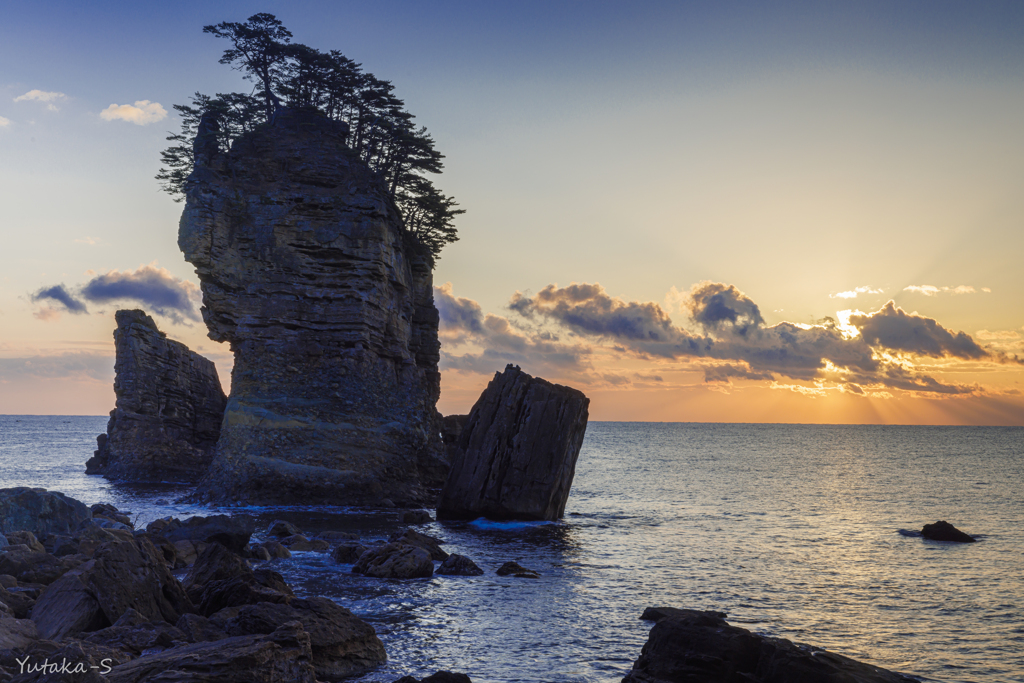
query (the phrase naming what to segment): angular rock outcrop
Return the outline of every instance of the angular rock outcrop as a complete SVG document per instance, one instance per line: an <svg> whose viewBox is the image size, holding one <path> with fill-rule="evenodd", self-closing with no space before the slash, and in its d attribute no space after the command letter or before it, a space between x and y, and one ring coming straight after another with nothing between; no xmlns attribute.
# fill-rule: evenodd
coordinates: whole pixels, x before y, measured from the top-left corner
<svg viewBox="0 0 1024 683"><path fill-rule="evenodd" d="M226 400L213 362L188 349L186 345L168 338L157 327L152 318L140 310L118 310L115 315L117 327L114 333L116 351L114 387L117 407L111 412L106 434L98 438L99 449L87 463L87 473L104 475L111 479L146 482L171 480L193 481L203 474L211 461L220 431Z"/></svg>
<svg viewBox="0 0 1024 683"><path fill-rule="evenodd" d="M440 435L437 312L433 305L431 253L403 231L401 217L381 179L344 144L344 125L309 110L282 110L271 124L237 138L229 153L205 155L187 182L185 207L180 224L179 246L195 268L203 289L203 314L212 340L229 342L235 357L231 390L215 460L197 493L198 498L270 503L372 504L386 498L401 504L427 500L426 488L441 486L446 469Z"/></svg>
<svg viewBox="0 0 1024 683"><path fill-rule="evenodd" d="M660 616L632 669L623 679L623 683L666 683L680 681L692 683L720 683L724 681L743 681L749 683L775 683L785 681L805 683L913 683L916 679L816 648L796 645L787 640L762 636L728 624L720 612L659 608ZM651 609L645 615L656 616Z"/></svg>
<svg viewBox="0 0 1024 683"><path fill-rule="evenodd" d="M474 406L461 434L459 446L437 508L438 518L475 518L481 516L497 519L554 520L562 516L574 476L575 466L586 430L589 401L582 392L527 375L516 366L508 365L503 373L497 373Z"/></svg>
<svg viewBox="0 0 1024 683"><path fill-rule="evenodd" d="M42 538L51 533L66 534L77 529L80 524L92 517L91 511L82 503L61 493L37 488L18 487L16 488L0 489L0 535L18 531L29 531Z"/></svg>

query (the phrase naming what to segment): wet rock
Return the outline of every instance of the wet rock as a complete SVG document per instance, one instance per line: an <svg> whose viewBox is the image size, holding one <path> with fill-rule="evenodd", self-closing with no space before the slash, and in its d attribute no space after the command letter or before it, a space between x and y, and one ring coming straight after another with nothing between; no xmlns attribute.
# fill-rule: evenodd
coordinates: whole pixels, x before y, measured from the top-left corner
<svg viewBox="0 0 1024 683"><path fill-rule="evenodd" d="M226 400L213 362L188 349L184 344L167 338L157 327L153 319L141 310L118 310L115 315L117 326L114 335L116 353L114 390L116 395L116 408L111 412L105 440L98 439L98 450L87 466L87 473L100 473L111 479L143 482L194 481L208 468L218 438Z"/></svg>
<svg viewBox="0 0 1024 683"><path fill-rule="evenodd" d="M286 559L292 557L290 550L280 543L275 541L268 541L261 544L261 545L267 552L271 559Z"/></svg>
<svg viewBox="0 0 1024 683"><path fill-rule="evenodd" d="M457 554L452 554L434 570L436 574L443 575L475 576L484 574L484 571L479 567L468 557Z"/></svg>
<svg viewBox="0 0 1024 683"><path fill-rule="evenodd" d="M189 566L195 563L199 553L195 544L189 540L181 540L172 543L176 556L185 566Z"/></svg>
<svg viewBox="0 0 1024 683"><path fill-rule="evenodd" d="M401 513L400 518L400 522L410 524L426 524L432 522L433 519L427 510L411 510Z"/></svg>
<svg viewBox="0 0 1024 683"><path fill-rule="evenodd" d="M440 547L441 543L440 539L421 533L411 529L406 529L405 531L392 534L388 539L388 543L400 543L420 548L426 551L430 556L432 560L443 561L450 556Z"/></svg>
<svg viewBox="0 0 1024 683"><path fill-rule="evenodd" d="M534 570L525 568L513 561L509 561L500 566L496 572L498 576L512 576L516 578L540 578L540 573Z"/></svg>
<svg viewBox="0 0 1024 683"><path fill-rule="evenodd" d="M553 520L562 516L574 476L575 466L586 429L589 401L582 392L527 375L516 366L508 365L503 373L497 373L473 407L460 438L459 448L436 509L439 518L473 519L481 516L496 519Z"/></svg>
<svg viewBox="0 0 1024 683"><path fill-rule="evenodd" d="M218 628L210 622L207 618L197 614L184 614L174 626L184 634L189 643L216 641L229 637L223 630Z"/></svg>
<svg viewBox="0 0 1024 683"><path fill-rule="evenodd" d="M251 559L263 562L269 561L272 559L268 549L261 545L257 545L249 547L249 555Z"/></svg>
<svg viewBox="0 0 1024 683"><path fill-rule="evenodd" d="M270 634L232 637L211 642L196 643L145 656L116 667L102 679L109 683L142 683L148 681L159 681L163 683L278 683L285 681L292 683L316 683L309 634L304 631L299 623L291 622L280 626Z"/></svg>
<svg viewBox="0 0 1024 683"><path fill-rule="evenodd" d="M207 517L195 516L177 525L169 524L155 530L173 543L180 540L189 540L195 543L218 543L237 554L243 554L255 529L255 520L247 515L216 515ZM151 524L146 530L152 533Z"/></svg>
<svg viewBox="0 0 1024 683"><path fill-rule="evenodd" d="M280 539L280 543L285 546L291 551L305 551L328 552L330 549L330 543L324 540L318 539L311 540L300 534L291 536Z"/></svg>
<svg viewBox="0 0 1024 683"><path fill-rule="evenodd" d="M187 642L187 635L179 629L164 621L150 621L133 609L129 609L111 626L86 635L84 640L127 652L136 656L147 650L155 648L167 648Z"/></svg>
<svg viewBox="0 0 1024 683"><path fill-rule="evenodd" d="M342 543L335 548L331 555L332 559L336 562L344 564L352 564L356 563L361 555L368 550L367 546L357 543Z"/></svg>
<svg viewBox="0 0 1024 683"><path fill-rule="evenodd" d="M235 358L230 397L214 463L199 487L198 497L263 504L280 503L372 504L384 497L405 503L428 499L427 488L439 486L447 469L435 406L440 392L438 318L432 295L432 257L408 233L384 183L345 143L341 125L309 110L284 111L273 123L237 138L228 153L215 156L208 167L197 167L188 183L178 242L187 260L195 266L204 294L204 318L213 340L230 342Z"/></svg>
<svg viewBox="0 0 1024 683"><path fill-rule="evenodd" d="M400 543L391 543L369 549L360 556L351 572L377 578L409 579L414 578L427 578L433 575L433 563L428 552L420 548Z"/></svg>
<svg viewBox="0 0 1024 683"><path fill-rule="evenodd" d="M795 681L802 683L833 683L840 681L863 683L911 683L915 679L816 648L795 645L786 640L761 636L728 624L719 612L704 612L693 610L679 610L660 619L651 630L648 640L630 672L623 679L623 683L667 683L681 681L692 683L720 683L724 681L743 681L751 683L772 683Z"/></svg>
<svg viewBox="0 0 1024 683"><path fill-rule="evenodd" d="M926 525L922 528L921 535L926 539L938 541L945 541L965 543L971 543L976 542L975 538L961 531L952 525L945 521L938 521L935 523Z"/></svg>
<svg viewBox="0 0 1024 683"><path fill-rule="evenodd" d="M136 610L149 620L162 620L174 624L183 613L194 611L194 607L182 587L170 572L155 547L145 537L131 541L120 541L103 544L94 554L94 558L62 576L44 591L33 608L32 615L43 637L58 640L77 633L96 630L112 625L129 609Z"/></svg>
<svg viewBox="0 0 1024 683"><path fill-rule="evenodd" d="M17 488L0 489L0 533L5 535L15 531L29 531L39 537L52 533L69 534L77 529L81 523L91 518L91 512L83 503L58 492L22 487Z"/></svg>
<svg viewBox="0 0 1024 683"><path fill-rule="evenodd" d="M120 511L114 506L108 503L99 503L89 506L94 519L101 517L113 521L121 523L134 530L134 525L129 515Z"/></svg>
<svg viewBox="0 0 1024 683"><path fill-rule="evenodd" d="M313 663L319 679L334 680L362 673L386 661L385 650L373 627L327 598L316 597L307 599L296 599L287 604L261 603L228 610L222 615L213 615L211 622L231 635L270 633L280 623L298 621L310 635Z"/></svg>
<svg viewBox="0 0 1024 683"><path fill-rule="evenodd" d="M642 614L640 618L642 620L656 622L668 617L687 616L691 614L693 610L688 610L670 607L647 607ZM706 614L718 617L724 619L727 615L722 612L713 612L709 611L704 613Z"/></svg>
<svg viewBox="0 0 1024 683"><path fill-rule="evenodd" d="M7 588L13 588L18 586L18 581L14 576L7 574L0 574L0 587Z"/></svg>
<svg viewBox="0 0 1024 683"><path fill-rule="evenodd" d="M269 525L267 532L269 535L281 538L297 535L301 533L299 529L294 525L286 521L280 520L276 520Z"/></svg>
<svg viewBox="0 0 1024 683"><path fill-rule="evenodd" d="M405 676L392 683L473 683L468 675L446 671L439 671L421 680L415 678L411 676Z"/></svg>

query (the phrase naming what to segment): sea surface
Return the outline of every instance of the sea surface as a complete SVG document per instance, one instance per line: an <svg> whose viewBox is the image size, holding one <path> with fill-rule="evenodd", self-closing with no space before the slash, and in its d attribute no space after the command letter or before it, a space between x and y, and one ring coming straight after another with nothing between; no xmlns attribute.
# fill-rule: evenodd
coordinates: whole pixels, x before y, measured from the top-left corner
<svg viewBox="0 0 1024 683"><path fill-rule="evenodd" d="M563 522L548 524L432 523L420 529L444 540L448 551L467 555L489 572L482 577L444 577L407 581L369 580L315 552L273 562L300 593L328 595L372 623L387 646L389 664L357 680L390 682L406 673L421 677L440 669L467 672L475 682L619 682L639 654L651 626L637 617L650 605L725 611L731 623L762 633L807 643L927 680L1004 683L1024 681L1024 428L633 423L605 423L590 423ZM105 417L0 416L0 487L27 485L59 490L88 503L109 502L137 516L139 525L166 515L210 514L209 509L173 503L188 488L180 485L130 487L82 473ZM329 529L355 531L368 540L386 537L399 527L397 510L340 508L233 508L257 516L261 525L284 518L311 532ZM981 541L964 545L926 541L915 534L923 525L943 518ZM542 573L540 580L497 577L492 570L509 559Z"/></svg>

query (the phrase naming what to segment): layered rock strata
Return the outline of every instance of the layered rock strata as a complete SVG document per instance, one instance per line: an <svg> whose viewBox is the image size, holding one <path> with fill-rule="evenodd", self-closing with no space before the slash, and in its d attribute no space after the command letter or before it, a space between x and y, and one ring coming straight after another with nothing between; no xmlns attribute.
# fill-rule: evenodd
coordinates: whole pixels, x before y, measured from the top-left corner
<svg viewBox="0 0 1024 683"><path fill-rule="evenodd" d="M460 436L459 446L437 508L438 518L473 518L481 516L498 519L553 520L562 516L574 476L575 466L586 430L589 401L582 392L527 375L518 366L508 365L503 373L497 373L472 409Z"/></svg>
<svg viewBox="0 0 1024 683"><path fill-rule="evenodd" d="M179 245L202 281L205 320L212 340L229 342L235 356L231 390L215 460L197 494L200 498L268 503L374 504L386 499L405 505L429 498L427 488L440 486L447 470L440 438L437 312L433 304L431 254L403 231L401 217L381 179L344 144L344 126L310 110L282 110L272 123L237 139L228 153L202 156L187 184L187 201L180 224Z"/></svg>
<svg viewBox="0 0 1024 683"><path fill-rule="evenodd" d="M212 460L226 403L214 363L189 349L185 344L167 338L150 316L140 310L118 310L115 315L117 327L114 333L116 353L114 387L117 405L110 415L106 433L98 438L99 448L87 465L87 473L104 475L112 479L144 482L197 480L206 470Z"/></svg>

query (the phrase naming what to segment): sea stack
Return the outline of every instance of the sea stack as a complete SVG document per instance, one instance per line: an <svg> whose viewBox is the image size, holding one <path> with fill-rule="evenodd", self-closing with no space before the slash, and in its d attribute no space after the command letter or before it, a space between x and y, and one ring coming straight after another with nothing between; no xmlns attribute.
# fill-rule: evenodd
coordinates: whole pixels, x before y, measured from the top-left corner
<svg viewBox="0 0 1024 683"><path fill-rule="evenodd" d="M106 433L99 436L99 450L87 463L87 474L102 474L111 479L141 482L178 481L195 481L205 472L213 457L226 401L214 363L189 349L185 344L167 338L151 317L141 310L118 310L115 315L117 327L114 333L116 354L114 387L116 398L115 410L111 411Z"/></svg>
<svg viewBox="0 0 1024 683"><path fill-rule="evenodd" d="M508 365L502 374L497 372L472 409L462 429L449 476L443 488L437 511L438 518L471 518L483 516L494 519L555 520L563 515L587 425L589 400L581 391L530 376L517 366Z"/></svg>
<svg viewBox="0 0 1024 683"><path fill-rule="evenodd" d="M430 499L428 488L441 486L446 467L436 404L440 392L438 322L432 291L432 255L404 230L401 217L383 181L344 142L347 126L310 109L279 109L272 122L236 139L228 153L203 152L186 186L186 205L180 222L179 246L195 268L203 289L203 314L211 339L229 342L235 357L231 389L215 460L196 493L201 499L255 503L418 504Z"/></svg>

